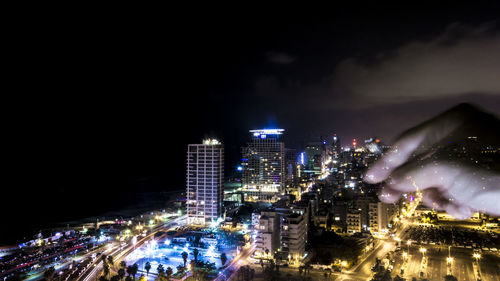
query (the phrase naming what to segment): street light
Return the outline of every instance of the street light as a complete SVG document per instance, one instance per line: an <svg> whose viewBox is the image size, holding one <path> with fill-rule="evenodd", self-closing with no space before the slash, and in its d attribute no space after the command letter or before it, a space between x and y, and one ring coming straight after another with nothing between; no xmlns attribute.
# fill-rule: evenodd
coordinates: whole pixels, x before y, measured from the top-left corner
<svg viewBox="0 0 500 281"><path fill-rule="evenodd" d="M408 257L408 253L407 252L403 252L402 254L403 258L407 259L406 258Z"/></svg>
<svg viewBox="0 0 500 281"><path fill-rule="evenodd" d="M425 257L425 254L427 250L428 249L422 247L418 250L422 253L423 257Z"/></svg>
<svg viewBox="0 0 500 281"><path fill-rule="evenodd" d="M450 265L454 260L454 258L452 257L447 257L447 261Z"/></svg>

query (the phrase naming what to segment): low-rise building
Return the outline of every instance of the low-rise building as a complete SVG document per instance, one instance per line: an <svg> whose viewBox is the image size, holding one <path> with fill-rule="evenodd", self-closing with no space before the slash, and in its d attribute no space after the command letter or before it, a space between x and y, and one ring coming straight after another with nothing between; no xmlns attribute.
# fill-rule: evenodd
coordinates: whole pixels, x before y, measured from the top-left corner
<svg viewBox="0 0 500 281"><path fill-rule="evenodd" d="M381 202L375 203L369 203L369 222L370 232L374 234L385 232L387 231L390 222L397 209L396 205L392 204L389 204Z"/></svg>
<svg viewBox="0 0 500 281"><path fill-rule="evenodd" d="M347 231L349 234L353 234L359 232L361 232L361 213L360 211L355 209L350 209L352 210L348 210L346 223L347 227Z"/></svg>
<svg viewBox="0 0 500 281"><path fill-rule="evenodd" d="M314 223L315 227L320 227L326 229L328 228L329 214L328 210L324 209L325 210L321 210L315 215L314 219Z"/></svg>
<svg viewBox="0 0 500 281"><path fill-rule="evenodd" d="M259 230L258 234L256 238L256 252L255 250L257 256L266 256L271 257L275 251L279 249L280 245L280 217L278 213L274 211L264 211L260 213L259 226Z"/></svg>

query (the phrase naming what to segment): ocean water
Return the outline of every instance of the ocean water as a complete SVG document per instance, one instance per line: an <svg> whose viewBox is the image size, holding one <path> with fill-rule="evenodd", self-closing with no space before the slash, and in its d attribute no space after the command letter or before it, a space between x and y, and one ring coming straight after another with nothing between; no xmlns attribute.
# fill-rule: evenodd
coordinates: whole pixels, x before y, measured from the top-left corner
<svg viewBox="0 0 500 281"><path fill-rule="evenodd" d="M3 204L0 232L0 245L11 245L32 239L35 234L42 230L43 232L52 227L70 226L84 222L91 222L97 219L120 217L124 218L138 215L147 211L166 208L168 200L175 198L182 191L173 191L171 192L117 192L108 193L98 192L87 194L80 196L74 194L70 194L65 196L50 196L50 194L38 194L35 196L27 196L13 199L11 205Z"/></svg>

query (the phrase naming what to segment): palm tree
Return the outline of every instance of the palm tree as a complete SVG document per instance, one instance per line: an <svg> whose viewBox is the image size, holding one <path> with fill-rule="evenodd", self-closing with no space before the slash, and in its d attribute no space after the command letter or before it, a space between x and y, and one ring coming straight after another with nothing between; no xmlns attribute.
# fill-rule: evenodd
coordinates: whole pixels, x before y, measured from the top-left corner
<svg viewBox="0 0 500 281"><path fill-rule="evenodd" d="M157 268L158 273L159 275L164 273L164 271L165 273L164 268L162 264L159 264Z"/></svg>
<svg viewBox="0 0 500 281"><path fill-rule="evenodd" d="M134 281L135 279L135 275L136 275L138 270L138 266L137 263L135 263L132 265L127 267L127 272L133 279Z"/></svg>
<svg viewBox="0 0 500 281"><path fill-rule="evenodd" d="M225 253L223 253L220 255L220 259L221 261L223 267L227 261L227 257Z"/></svg>
<svg viewBox="0 0 500 281"><path fill-rule="evenodd" d="M185 268L186 266L188 255L188 253L186 252L182 252L181 254L183 259L184 265Z"/></svg>
<svg viewBox="0 0 500 281"><path fill-rule="evenodd" d="M113 261L113 258L111 255L107 257L108 262L112 267L114 263Z"/></svg>
<svg viewBox="0 0 500 281"><path fill-rule="evenodd" d="M50 267L44 272L44 276L45 280L50 281L53 279L55 273L55 269L52 265L52 267Z"/></svg>
<svg viewBox="0 0 500 281"><path fill-rule="evenodd" d="M197 263L199 252L199 251L196 247L193 251L194 259Z"/></svg>
<svg viewBox="0 0 500 281"><path fill-rule="evenodd" d="M145 267L144 267L147 273L146 279L148 279L148 275L151 268L151 265L149 261L147 263L146 261Z"/></svg>
<svg viewBox="0 0 500 281"><path fill-rule="evenodd" d="M121 267L118 271L118 275L120 278L121 281L125 275L125 270L122 268Z"/></svg>
<svg viewBox="0 0 500 281"><path fill-rule="evenodd" d="M173 273L173 271L171 267L167 267L166 271L167 279L168 280L170 280L170 278Z"/></svg>
<svg viewBox="0 0 500 281"><path fill-rule="evenodd" d="M125 269L127 266L125 261L121 261L120 263L120 267Z"/></svg>
<svg viewBox="0 0 500 281"><path fill-rule="evenodd" d="M109 265L105 262L103 262L103 275L107 277L108 276L110 272Z"/></svg>
<svg viewBox="0 0 500 281"><path fill-rule="evenodd" d="M107 257L104 253L103 255L102 253L101 258L104 264L105 263L107 262Z"/></svg>

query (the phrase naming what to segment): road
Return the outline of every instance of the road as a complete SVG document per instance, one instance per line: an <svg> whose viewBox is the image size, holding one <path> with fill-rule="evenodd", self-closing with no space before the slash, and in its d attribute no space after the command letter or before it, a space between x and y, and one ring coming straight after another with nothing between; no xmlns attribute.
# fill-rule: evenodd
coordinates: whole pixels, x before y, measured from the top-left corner
<svg viewBox="0 0 500 281"><path fill-rule="evenodd" d="M114 263L117 264L137 247L139 247L147 241L153 238L156 233L163 230L168 229L171 225L176 224L186 219L187 215L185 215L180 217L166 223L156 226L151 233L137 241L136 245L131 244L126 246L123 248L119 246L112 248L112 252L108 254L114 257ZM80 277L77 281L86 281L97 280L102 270L102 261L97 258L93 265L84 273Z"/></svg>

